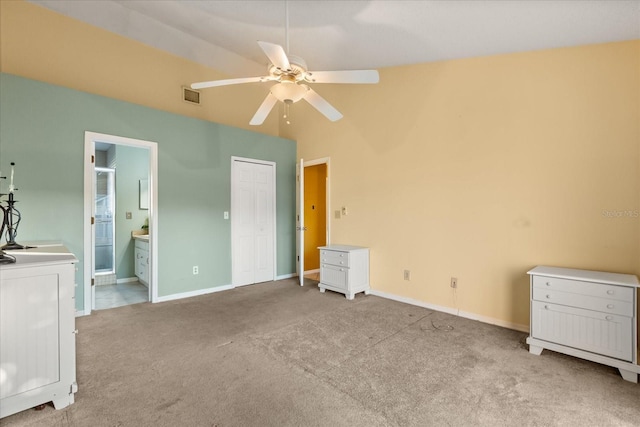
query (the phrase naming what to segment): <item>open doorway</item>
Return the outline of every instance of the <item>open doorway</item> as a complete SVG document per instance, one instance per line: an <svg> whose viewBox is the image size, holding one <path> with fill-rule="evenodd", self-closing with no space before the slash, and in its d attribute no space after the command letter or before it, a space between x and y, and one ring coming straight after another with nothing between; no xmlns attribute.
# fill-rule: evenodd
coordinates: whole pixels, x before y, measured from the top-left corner
<svg viewBox="0 0 640 427"><path fill-rule="evenodd" d="M84 315L95 309L105 309L157 299L156 263L157 255L157 143L108 135L85 132L85 197L84 304Z"/></svg>
<svg viewBox="0 0 640 427"><path fill-rule="evenodd" d="M329 197L329 158L304 162L304 232L304 278L319 281L320 259L318 247L330 244L329 221L330 214Z"/></svg>

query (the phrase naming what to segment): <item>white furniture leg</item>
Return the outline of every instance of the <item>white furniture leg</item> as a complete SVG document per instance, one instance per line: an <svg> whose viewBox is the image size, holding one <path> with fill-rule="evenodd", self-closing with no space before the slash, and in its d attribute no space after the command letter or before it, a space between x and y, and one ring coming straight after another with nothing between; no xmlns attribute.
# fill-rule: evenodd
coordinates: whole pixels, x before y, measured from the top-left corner
<svg viewBox="0 0 640 427"><path fill-rule="evenodd" d="M634 383L638 383L638 375L637 373L626 370L619 368L619 371L623 379L630 382Z"/></svg>
<svg viewBox="0 0 640 427"><path fill-rule="evenodd" d="M543 348L538 346L532 345L530 343L529 347L529 351L530 353L538 356L542 354Z"/></svg>

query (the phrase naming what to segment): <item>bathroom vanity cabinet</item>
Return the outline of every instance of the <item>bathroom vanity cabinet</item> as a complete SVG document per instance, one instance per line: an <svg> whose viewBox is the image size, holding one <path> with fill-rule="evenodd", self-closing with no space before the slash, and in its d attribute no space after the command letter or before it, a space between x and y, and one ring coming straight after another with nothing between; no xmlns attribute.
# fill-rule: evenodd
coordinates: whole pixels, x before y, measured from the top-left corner
<svg viewBox="0 0 640 427"><path fill-rule="evenodd" d="M135 273L140 282L148 286L149 280L149 240L148 235L144 235L140 236L134 236L135 245L135 249L134 253L135 257Z"/></svg>
<svg viewBox="0 0 640 427"><path fill-rule="evenodd" d="M0 368L0 418L52 401L57 410L74 403L74 394L77 390L76 378L75 327L75 265L79 260L63 246L48 247L6 252L16 258L17 263L0 265Z"/></svg>

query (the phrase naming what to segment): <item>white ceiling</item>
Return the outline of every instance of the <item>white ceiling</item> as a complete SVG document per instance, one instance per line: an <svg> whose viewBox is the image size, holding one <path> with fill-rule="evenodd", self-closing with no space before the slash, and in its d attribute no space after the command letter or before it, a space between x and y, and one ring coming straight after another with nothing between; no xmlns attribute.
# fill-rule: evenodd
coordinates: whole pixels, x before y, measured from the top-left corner
<svg viewBox="0 0 640 427"><path fill-rule="evenodd" d="M509 0L382 1L378 0L343 1L314 1L290 0L288 4L290 52L305 59L310 70L370 69L451 59L616 41L640 39L640 0ZM264 75L267 60L255 41L260 40L285 45L285 0L276 1L94 0L30 0L30 2L211 67L230 75L239 77Z"/></svg>

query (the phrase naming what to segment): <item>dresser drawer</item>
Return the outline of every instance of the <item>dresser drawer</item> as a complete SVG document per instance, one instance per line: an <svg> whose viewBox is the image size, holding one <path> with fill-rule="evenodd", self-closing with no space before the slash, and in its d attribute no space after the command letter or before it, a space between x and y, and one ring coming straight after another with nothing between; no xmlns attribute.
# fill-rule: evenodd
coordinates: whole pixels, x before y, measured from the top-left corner
<svg viewBox="0 0 640 427"><path fill-rule="evenodd" d="M589 282L551 277L537 276L533 276L533 288L548 289L577 294L628 302L632 302L634 292L633 288L628 287Z"/></svg>
<svg viewBox="0 0 640 427"><path fill-rule="evenodd" d="M320 262L324 263L338 266L349 267L349 253L345 252L326 250L320 250Z"/></svg>
<svg viewBox="0 0 640 427"><path fill-rule="evenodd" d="M532 291L533 300L538 301L557 304L565 306L593 310L604 313L609 313L629 317L633 317L633 303L617 300L609 299L588 295L566 292L538 287L534 287Z"/></svg>
<svg viewBox="0 0 640 427"><path fill-rule="evenodd" d="M542 302L533 301L531 305L532 323L531 327L532 337L543 340L627 361L633 361L633 341L629 339L633 329L633 318L602 313L554 304L546 304Z"/></svg>
<svg viewBox="0 0 640 427"><path fill-rule="evenodd" d="M348 268L346 268L325 264L321 264L321 269L320 273L321 283L326 283L326 284L342 288L346 290L348 286Z"/></svg>

